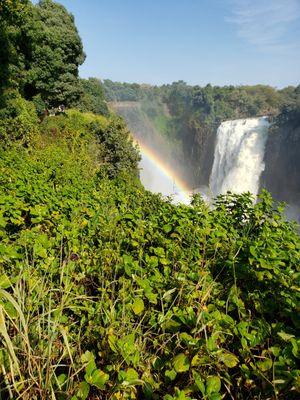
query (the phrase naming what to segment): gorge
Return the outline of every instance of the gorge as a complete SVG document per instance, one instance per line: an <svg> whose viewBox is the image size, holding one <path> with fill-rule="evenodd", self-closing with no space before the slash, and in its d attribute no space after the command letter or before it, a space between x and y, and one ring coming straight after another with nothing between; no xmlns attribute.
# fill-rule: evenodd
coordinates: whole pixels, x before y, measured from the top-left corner
<svg viewBox="0 0 300 400"><path fill-rule="evenodd" d="M255 196L264 188L270 191L276 200L287 202L287 215L299 221L300 191L299 166L300 140L298 118L291 124L284 123L279 130L275 131L273 119L266 117L231 119L222 122L212 130L207 129L194 143L190 145L190 154L185 153L177 140L164 134L155 122L155 118L148 113L143 102L129 101L124 102L120 101L112 104L114 111L123 116L138 143L142 143L141 180L147 189L167 195L174 195L175 201L189 202L189 193L201 192L206 197L211 198L229 191L240 193L249 191ZM149 160L149 156L145 156L143 150L144 144L150 149L156 160ZM168 111L162 109L167 121L169 117ZM163 164L162 170L159 164ZM197 158L193 157L196 152Z"/></svg>

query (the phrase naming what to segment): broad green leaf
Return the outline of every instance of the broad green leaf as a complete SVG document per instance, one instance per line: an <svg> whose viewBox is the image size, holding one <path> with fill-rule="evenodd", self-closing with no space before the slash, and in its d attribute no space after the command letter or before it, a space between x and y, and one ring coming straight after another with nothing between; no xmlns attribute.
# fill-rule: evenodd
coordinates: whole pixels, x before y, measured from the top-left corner
<svg viewBox="0 0 300 400"><path fill-rule="evenodd" d="M251 255L253 255L255 258L257 256L257 252L255 247L254 246L250 246L250 250L249 248Z"/></svg>
<svg viewBox="0 0 300 400"><path fill-rule="evenodd" d="M282 331L277 333L279 337L280 336L284 341L289 342L292 338L296 337L294 335L286 333Z"/></svg>
<svg viewBox="0 0 300 400"><path fill-rule="evenodd" d="M87 363L93 360L93 362L95 358L92 352L88 351L85 352L85 353L81 355L81 362L83 363Z"/></svg>
<svg viewBox="0 0 300 400"><path fill-rule="evenodd" d="M86 400L88 397L90 389L90 385L86 382L81 382L79 386L79 388L76 394L77 397L81 400Z"/></svg>
<svg viewBox="0 0 300 400"><path fill-rule="evenodd" d="M179 373L188 371L190 366L189 360L187 356L183 353L180 353L174 357L172 363L175 371Z"/></svg>
<svg viewBox="0 0 300 400"><path fill-rule="evenodd" d="M118 349L117 351L117 339L115 335L111 334L108 335L108 340L109 346L113 352L117 353Z"/></svg>
<svg viewBox="0 0 300 400"><path fill-rule="evenodd" d="M34 250L35 254L36 255L42 258L46 258L47 256L47 251L40 243L36 243L34 246Z"/></svg>
<svg viewBox="0 0 300 400"><path fill-rule="evenodd" d="M139 378L138 372L134 369L132 368L128 368L126 371L127 378L130 380L135 380Z"/></svg>
<svg viewBox="0 0 300 400"><path fill-rule="evenodd" d="M174 288L172 289L171 289L167 291L163 294L162 299L168 299L169 301L169 298L171 295L172 294L178 289Z"/></svg>
<svg viewBox="0 0 300 400"><path fill-rule="evenodd" d="M149 302L153 304L157 304L157 294L153 293L154 292L150 289L146 289L145 291L145 295L149 301Z"/></svg>
<svg viewBox="0 0 300 400"><path fill-rule="evenodd" d="M89 361L85 368L86 374L87 376L91 376L93 372L97 369L97 367L94 360L90 360L92 361Z"/></svg>
<svg viewBox="0 0 300 400"><path fill-rule="evenodd" d="M220 357L220 361L222 361L228 368L232 368L236 366L238 364L239 360L234 354L227 352L223 352Z"/></svg>
<svg viewBox="0 0 300 400"><path fill-rule="evenodd" d="M205 395L206 391L205 384L201 378L201 377L197 372L193 371L193 375L196 387L199 389L203 396Z"/></svg>
<svg viewBox="0 0 300 400"><path fill-rule="evenodd" d="M7 220L1 215L0 216L0 228L4 228L7 224Z"/></svg>
<svg viewBox="0 0 300 400"><path fill-rule="evenodd" d="M168 224L164 225L163 228L164 232L169 233L172 229L172 225Z"/></svg>
<svg viewBox="0 0 300 400"><path fill-rule="evenodd" d="M60 388L64 383L65 383L67 379L67 375L65 374L60 374L57 378L57 382Z"/></svg>
<svg viewBox="0 0 300 400"><path fill-rule="evenodd" d="M221 400L222 398L221 394L217 393L213 393L209 395L209 400Z"/></svg>
<svg viewBox="0 0 300 400"><path fill-rule="evenodd" d="M9 288L11 285L11 284L10 280L6 274L4 274L0 276L0 288L5 289Z"/></svg>
<svg viewBox="0 0 300 400"><path fill-rule="evenodd" d="M298 343L296 339L292 338L291 340L292 348L293 346L292 351L292 352L295 357L299 358L300 352L299 353L299 348L300 340L298 340Z"/></svg>
<svg viewBox="0 0 300 400"><path fill-rule="evenodd" d="M158 248L154 248L154 252L157 256L162 257L164 257L165 253L165 252L164 248L160 247L156 247Z"/></svg>
<svg viewBox="0 0 300 400"><path fill-rule="evenodd" d="M271 359L266 359L263 361L258 361L256 364L260 370L264 372L269 370L271 369L273 364Z"/></svg>
<svg viewBox="0 0 300 400"><path fill-rule="evenodd" d="M96 369L92 374L90 378L89 383L95 386L99 389L104 390L106 382L109 380L109 375L102 371L103 370Z"/></svg>
<svg viewBox="0 0 300 400"><path fill-rule="evenodd" d="M128 335L127 335L117 341L118 347L122 355L122 356L128 365L132 362L134 366L136 366L138 362L139 358L139 353L135 344L135 334L133 333Z"/></svg>
<svg viewBox="0 0 300 400"><path fill-rule="evenodd" d="M271 347L270 348L270 349L275 357L278 357L280 354L280 350L281 350L279 346L273 346Z"/></svg>
<svg viewBox="0 0 300 400"><path fill-rule="evenodd" d="M165 372L165 376L171 380L172 381L176 378L177 374L175 370L173 369L169 370L166 370Z"/></svg>
<svg viewBox="0 0 300 400"><path fill-rule="evenodd" d="M206 393L209 395L213 393L217 393L220 391L221 387L221 381L219 377L217 376L209 376L206 380Z"/></svg>
<svg viewBox="0 0 300 400"><path fill-rule="evenodd" d="M132 309L135 314L138 315L144 310L144 303L142 299L140 298L136 298L133 303L132 305Z"/></svg>

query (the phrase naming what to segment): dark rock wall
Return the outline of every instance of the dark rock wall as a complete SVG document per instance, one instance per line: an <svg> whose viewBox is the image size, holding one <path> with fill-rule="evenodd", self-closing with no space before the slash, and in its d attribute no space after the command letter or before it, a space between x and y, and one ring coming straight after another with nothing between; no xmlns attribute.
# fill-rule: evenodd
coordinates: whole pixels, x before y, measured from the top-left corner
<svg viewBox="0 0 300 400"><path fill-rule="evenodd" d="M215 147L217 127L216 129L206 127L198 128L194 135L193 141L191 144L186 142L186 147L185 151L194 171L194 177L195 187L205 186L209 186L209 180L213 164L214 158L214 151Z"/></svg>
<svg viewBox="0 0 300 400"><path fill-rule="evenodd" d="M295 211L299 217L300 205L300 120L296 119L275 128L271 128L266 145L265 158L265 170L262 175L261 180L261 188L265 188L270 191L274 198L279 201L284 201L289 204L290 209Z"/></svg>

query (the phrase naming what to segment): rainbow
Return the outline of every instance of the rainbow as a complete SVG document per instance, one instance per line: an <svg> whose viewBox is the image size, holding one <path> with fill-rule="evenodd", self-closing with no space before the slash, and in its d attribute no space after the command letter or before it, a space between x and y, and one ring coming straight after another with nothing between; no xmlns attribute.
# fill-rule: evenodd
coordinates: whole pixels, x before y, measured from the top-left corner
<svg viewBox="0 0 300 400"><path fill-rule="evenodd" d="M190 203L190 197L191 189L187 185L170 167L170 166L163 162L154 150L148 146L140 140L135 140L135 142L138 146L142 154L142 157L145 158L158 169L161 175L165 177L173 183L177 191L173 191L175 196L176 194L180 203L180 198L185 203Z"/></svg>

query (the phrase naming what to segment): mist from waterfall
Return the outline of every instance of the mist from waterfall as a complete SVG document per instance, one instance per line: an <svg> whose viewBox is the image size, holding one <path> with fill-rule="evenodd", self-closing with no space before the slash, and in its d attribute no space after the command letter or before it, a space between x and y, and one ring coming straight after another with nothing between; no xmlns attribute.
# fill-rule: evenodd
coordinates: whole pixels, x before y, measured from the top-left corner
<svg viewBox="0 0 300 400"><path fill-rule="evenodd" d="M139 145L141 154L140 169L140 179L145 188L155 193L160 193L165 197L172 196L174 203L180 203L189 204L190 202L188 179L185 179L190 173L184 162L179 162L182 155L174 146L174 142L168 140L168 138L161 133L154 123L153 119L143 110L146 106L149 108L151 103L127 101L128 102L117 102L111 103L111 107L124 117L133 135L134 139ZM161 105L165 116L169 114L166 106Z"/></svg>
<svg viewBox="0 0 300 400"><path fill-rule="evenodd" d="M241 119L222 122L218 129L214 148L211 153L214 154L212 166L208 165L211 171L206 174L210 177L209 182L202 183L197 186L191 186L188 177L192 175L188 169L183 157L174 153L173 148L156 126L145 110L150 105L138 102L115 102L111 106L125 118L136 141L141 144L140 178L146 189L156 193L161 193L165 196L173 195L176 203L190 203L190 198L189 194L199 192L208 203L212 202L213 198L220 194L229 191L236 193L251 192L254 196L258 193L261 174L265 168L264 161L264 155L268 132L269 124L267 117ZM177 185L175 177L179 177L184 184ZM210 157L207 153L203 157Z"/></svg>
<svg viewBox="0 0 300 400"><path fill-rule="evenodd" d="M258 195L260 176L265 167L264 160L264 155L268 132L269 124L267 116L259 118L252 118L235 120L223 122L218 129L215 149L213 166L210 178L210 187L213 196L226 193L228 191L236 193L250 192L254 195Z"/></svg>
<svg viewBox="0 0 300 400"><path fill-rule="evenodd" d="M170 178L172 177L162 174L161 170L157 164L143 153L141 153L140 170L140 177L141 181L145 188L155 193L161 193L164 197L171 196L175 204L183 203L184 204L189 204L190 202L189 194L181 189L177 186L175 181Z"/></svg>

